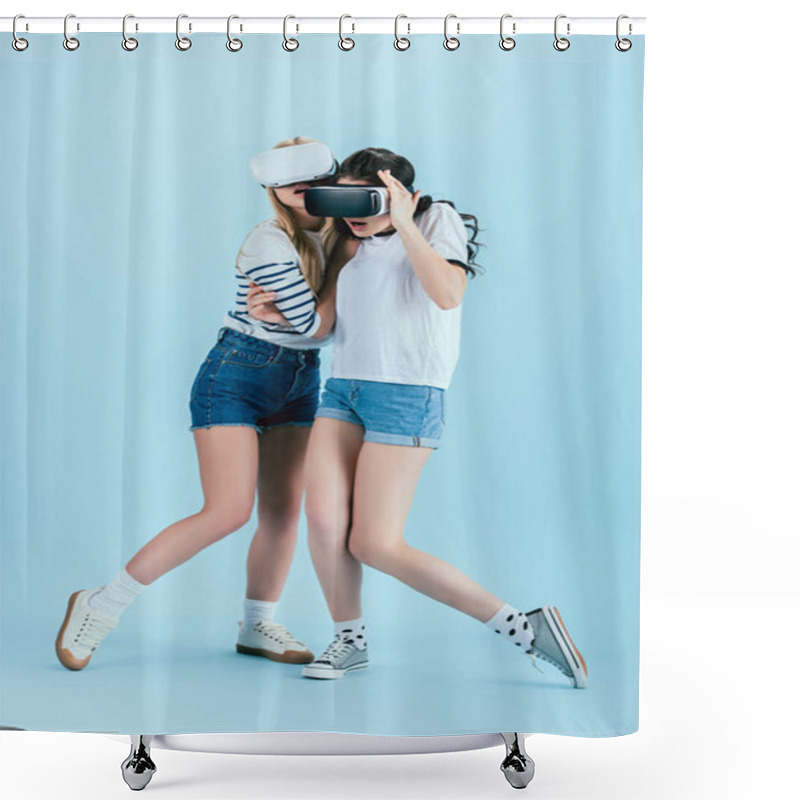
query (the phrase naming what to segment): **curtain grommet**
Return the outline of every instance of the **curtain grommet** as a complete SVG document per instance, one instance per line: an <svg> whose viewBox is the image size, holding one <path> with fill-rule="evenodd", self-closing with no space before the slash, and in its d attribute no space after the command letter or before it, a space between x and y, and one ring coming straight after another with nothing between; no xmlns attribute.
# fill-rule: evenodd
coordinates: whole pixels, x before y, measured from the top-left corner
<svg viewBox="0 0 800 800"><path fill-rule="evenodd" d="M453 14L448 14L444 19L444 38L443 45L446 50L450 51L454 51L458 49L460 45L460 41L457 37L460 32L460 22L457 21L456 26L456 36L449 36L448 31L448 23L451 18L457 18L457 15Z"/></svg>
<svg viewBox="0 0 800 800"><path fill-rule="evenodd" d="M12 42L12 46L16 51L21 52L27 49L29 43L27 39L18 36L17 31L17 20L26 16L19 14L14 16L12 24L12 31L13 37Z"/></svg>
<svg viewBox="0 0 800 800"><path fill-rule="evenodd" d="M71 51L77 50L80 44L79 40L75 37L68 36L68 20L71 18L76 18L76 14L67 14L64 19L64 39L63 46L66 50ZM79 23L76 23L76 30L80 31Z"/></svg>
<svg viewBox="0 0 800 800"><path fill-rule="evenodd" d="M568 15L560 14L555 17L554 24L554 33L555 39L553 47L560 52L565 52L570 46L570 40L564 36L559 36L558 25L560 19L566 19ZM570 35L570 30L571 24L567 22L566 36Z"/></svg>
<svg viewBox="0 0 800 800"><path fill-rule="evenodd" d="M296 51L299 47L299 41L295 38L288 37L287 32L288 20L297 18L293 15L288 15L284 17L283 28L283 39L282 46L285 51L290 52ZM299 32L299 25L296 23L296 32Z"/></svg>
<svg viewBox="0 0 800 800"><path fill-rule="evenodd" d="M343 23L345 19L352 19L352 16L348 14L340 15L339 24L339 37L338 46L343 51L351 51L355 46L355 40L349 37L344 37L343 32ZM351 32L355 32L355 27L354 23L350 23L352 28Z"/></svg>
<svg viewBox="0 0 800 800"><path fill-rule="evenodd" d="M243 43L240 39L232 37L231 32L231 23L233 19L239 19L238 15L229 15L227 22L227 35L226 48L231 52L239 52L243 47ZM242 29L242 26L240 26L240 33Z"/></svg>
<svg viewBox="0 0 800 800"><path fill-rule="evenodd" d="M399 51L404 51L409 49L411 45L410 39L399 36L399 20L403 18L407 19L407 15L402 14L395 17L395 36L394 47ZM410 35L410 23L407 22L407 35Z"/></svg>
<svg viewBox="0 0 800 800"><path fill-rule="evenodd" d="M126 30L127 20L135 16L131 14L127 14L123 17L122 26L122 35L123 37L121 45L126 51L130 52L134 50L138 47L138 40L133 37L129 37ZM138 32L138 23L135 28Z"/></svg>
<svg viewBox="0 0 800 800"><path fill-rule="evenodd" d="M516 32L516 23L512 21L512 36L506 36L504 33L504 24L505 20L514 16L510 14L503 14L500 20L500 37L499 46L502 50L507 51L514 49L516 42L513 36Z"/></svg>
<svg viewBox="0 0 800 800"><path fill-rule="evenodd" d="M629 19L628 15L619 15L616 21L616 37L615 48L621 52L628 52L632 47L632 43L630 39L620 37L620 24L622 19ZM628 34L632 34L632 26L629 22L628 27L629 29Z"/></svg>
<svg viewBox="0 0 800 800"><path fill-rule="evenodd" d="M182 36L180 32L180 20L183 18L188 18L188 14L179 14L176 19L176 40L175 44L176 48L182 51L186 51L192 46L192 42L190 38ZM189 31L191 34L191 22L189 25Z"/></svg>

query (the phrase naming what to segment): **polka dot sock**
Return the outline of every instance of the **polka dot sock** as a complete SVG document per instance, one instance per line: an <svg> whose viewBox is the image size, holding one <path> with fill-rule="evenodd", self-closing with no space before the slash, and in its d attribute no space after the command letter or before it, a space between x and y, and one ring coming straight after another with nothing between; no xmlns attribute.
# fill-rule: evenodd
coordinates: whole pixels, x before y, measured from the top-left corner
<svg viewBox="0 0 800 800"><path fill-rule="evenodd" d="M245 598L244 603L244 613L243 628L250 628L257 622L262 621L269 622L273 620L275 609L277 605L277 601L262 601Z"/></svg>
<svg viewBox="0 0 800 800"><path fill-rule="evenodd" d="M363 616L359 618L347 621L339 622L334 622L335 626L335 635L350 640L360 649L365 649L367 645L365 634L365 627L363 623Z"/></svg>
<svg viewBox="0 0 800 800"><path fill-rule="evenodd" d="M484 624L495 631L512 644L518 646L523 652L529 650L533 643L533 637L530 625L524 613L505 602L502 607Z"/></svg>

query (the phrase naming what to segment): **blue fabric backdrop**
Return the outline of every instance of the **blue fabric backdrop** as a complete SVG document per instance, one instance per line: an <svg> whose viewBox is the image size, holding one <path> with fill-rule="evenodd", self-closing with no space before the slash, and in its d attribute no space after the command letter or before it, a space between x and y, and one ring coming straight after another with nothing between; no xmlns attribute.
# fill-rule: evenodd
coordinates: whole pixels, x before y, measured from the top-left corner
<svg viewBox="0 0 800 800"><path fill-rule="evenodd" d="M335 35L302 35L298 52L284 53L277 35L251 35L240 54L226 51L224 35L197 35L189 52L176 51L173 34L143 34L138 51L124 52L117 34L86 34L77 52L65 52L60 35L33 35L27 52L17 54L2 37L2 273L0 277L2 426L2 636L0 654L0 723L36 730L171 733L285 730L420 735L515 731L604 736L632 733L638 727L641 315L641 164L644 37L634 36L631 52L617 52L613 36L573 36L568 52L556 52L550 36L521 36L514 51L501 52L497 36L464 35L458 51L445 52L440 36L417 35L407 53L394 50L391 35L360 35L352 52L340 52ZM296 134L319 138L341 158L365 146L387 147L408 157L417 168L417 187L478 216L485 273L469 283L464 302L460 361L449 391L445 440L423 471L406 531L409 543L450 562L523 611L556 603L589 665L589 687L576 692L554 671L539 672L481 624L378 571L364 568L364 615L370 630L371 668L342 681L310 681L283 665L234 653L252 523L156 581L129 610L89 669L73 674L58 665L52 646L70 592L104 583L160 528L198 509L202 500L187 405L191 381L233 299L232 264L243 237L272 211L247 171L250 156ZM281 603L281 619L318 649L330 639L332 625L308 552L301 523L300 543Z"/></svg>

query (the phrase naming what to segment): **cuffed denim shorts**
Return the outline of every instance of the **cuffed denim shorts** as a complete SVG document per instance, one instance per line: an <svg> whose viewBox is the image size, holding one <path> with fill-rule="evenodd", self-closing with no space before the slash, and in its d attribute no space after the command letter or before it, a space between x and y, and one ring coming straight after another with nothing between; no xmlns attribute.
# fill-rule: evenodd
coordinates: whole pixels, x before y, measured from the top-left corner
<svg viewBox="0 0 800 800"><path fill-rule="evenodd" d="M444 427L445 390L430 386L392 383L366 380L327 378L316 416L324 416L357 424L365 428L364 441L421 447L438 448Z"/></svg>
<svg viewBox="0 0 800 800"><path fill-rule="evenodd" d="M318 349L295 349L282 346L223 327L219 332L218 340L199 369L191 388L190 405L192 430L211 427L244 425L255 428L259 432L276 427L290 425L311 426L319 400L320 378Z"/></svg>

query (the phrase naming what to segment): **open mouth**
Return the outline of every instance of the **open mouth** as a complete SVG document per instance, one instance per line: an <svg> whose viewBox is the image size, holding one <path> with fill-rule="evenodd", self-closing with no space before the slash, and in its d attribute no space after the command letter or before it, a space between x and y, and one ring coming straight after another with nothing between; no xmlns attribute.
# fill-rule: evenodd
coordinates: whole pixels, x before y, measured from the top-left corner
<svg viewBox="0 0 800 800"><path fill-rule="evenodd" d="M359 221L347 220L347 222L354 231L361 230L366 227L367 223Z"/></svg>

